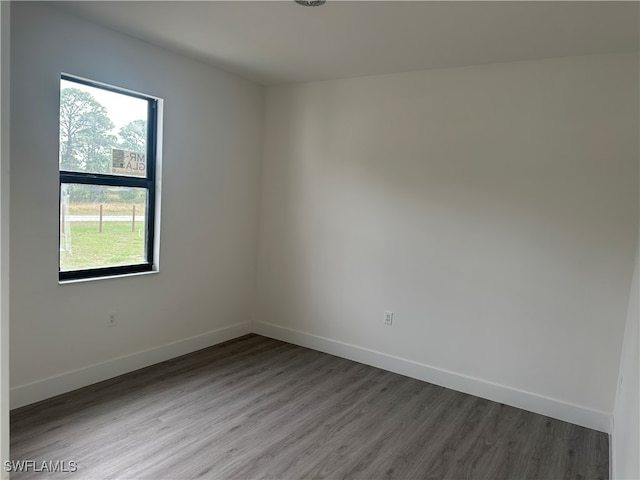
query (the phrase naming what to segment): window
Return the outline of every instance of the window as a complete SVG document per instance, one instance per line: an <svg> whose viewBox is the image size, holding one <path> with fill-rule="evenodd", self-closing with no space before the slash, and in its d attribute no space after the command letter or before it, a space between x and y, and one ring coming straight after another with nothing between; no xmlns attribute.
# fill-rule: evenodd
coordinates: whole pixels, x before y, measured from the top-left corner
<svg viewBox="0 0 640 480"><path fill-rule="evenodd" d="M59 277L61 281L150 271L154 269L154 222L156 177L157 100L148 96L62 74L60 85L59 203L60 207L59 250Z"/></svg>

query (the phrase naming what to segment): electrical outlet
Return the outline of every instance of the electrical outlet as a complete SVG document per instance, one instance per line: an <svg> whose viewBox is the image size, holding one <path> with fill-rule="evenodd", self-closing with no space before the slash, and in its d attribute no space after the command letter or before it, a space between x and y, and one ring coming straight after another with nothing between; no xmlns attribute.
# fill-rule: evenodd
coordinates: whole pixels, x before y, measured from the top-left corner
<svg viewBox="0 0 640 480"><path fill-rule="evenodd" d="M115 312L110 312L108 315L107 325L105 326L109 327L113 327L117 325L116 316Z"/></svg>
<svg viewBox="0 0 640 480"><path fill-rule="evenodd" d="M393 321L393 312L391 311L385 311L384 314L384 324L388 325L392 325Z"/></svg>

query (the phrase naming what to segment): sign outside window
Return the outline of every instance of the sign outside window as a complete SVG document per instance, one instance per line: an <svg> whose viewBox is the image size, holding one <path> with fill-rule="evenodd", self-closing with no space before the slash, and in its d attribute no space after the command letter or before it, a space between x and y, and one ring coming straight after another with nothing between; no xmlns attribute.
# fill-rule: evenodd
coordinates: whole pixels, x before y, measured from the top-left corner
<svg viewBox="0 0 640 480"><path fill-rule="evenodd" d="M117 174L121 174L135 176L146 177L147 173L146 168L146 155L143 153L129 151L117 149L112 149L112 173Z"/></svg>

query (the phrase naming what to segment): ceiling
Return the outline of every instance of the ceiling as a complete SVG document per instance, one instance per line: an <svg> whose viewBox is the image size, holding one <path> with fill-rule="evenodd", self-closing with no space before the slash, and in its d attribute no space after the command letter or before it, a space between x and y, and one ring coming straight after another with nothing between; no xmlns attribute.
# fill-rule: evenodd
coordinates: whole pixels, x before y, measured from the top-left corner
<svg viewBox="0 0 640 480"><path fill-rule="evenodd" d="M328 0L323 7L303 7L291 1L264 1L124 1L80 1L55 3L59 8L136 37L197 58L265 85L349 77L542 58L638 50L638 2L502 2L360 1Z"/></svg>

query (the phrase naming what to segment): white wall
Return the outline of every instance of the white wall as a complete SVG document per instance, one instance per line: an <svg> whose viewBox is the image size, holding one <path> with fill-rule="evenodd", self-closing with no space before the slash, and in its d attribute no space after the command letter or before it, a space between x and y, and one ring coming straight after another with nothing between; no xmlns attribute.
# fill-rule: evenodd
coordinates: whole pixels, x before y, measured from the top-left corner
<svg viewBox="0 0 640 480"><path fill-rule="evenodd" d="M264 88L211 67L89 23L40 3L16 2L12 9L12 102L17 107L12 110L11 241L11 378L13 407L193 349L250 332L255 283ZM164 98L164 140L163 145L160 273L135 277L58 285L58 125L59 79L61 72L74 74ZM117 312L118 326L106 329L105 323L109 311Z"/></svg>
<svg viewBox="0 0 640 480"><path fill-rule="evenodd" d="M606 431L614 403L615 387L638 228L638 62L636 54L613 54L427 71L274 87L267 91L256 330L473 393ZM395 311L394 326L382 325L385 309Z"/></svg>
<svg viewBox="0 0 640 480"><path fill-rule="evenodd" d="M5 461L9 459L9 314L9 206L10 120L9 116L10 94L9 84L10 50L10 6L9 2L4 1L0 3L0 149L0 466L0 478L8 478L9 474L2 467Z"/></svg>
<svg viewBox="0 0 640 480"><path fill-rule="evenodd" d="M259 202L261 207L256 330L595 428L606 429L613 406L637 230L638 126L637 58L630 54L593 56L409 73L268 88L262 183L261 179L263 89L237 77L72 17L43 4L16 3L12 20L12 101L12 171L11 233L12 399L14 407L249 331L254 291ZM165 98L161 274L60 286L57 281L57 136L58 78L65 71ZM394 326L382 326L382 310L395 310ZM106 312L116 310L119 326L106 329Z"/></svg>
<svg viewBox="0 0 640 480"><path fill-rule="evenodd" d="M640 358L639 335L640 310L639 306L640 288L639 280L640 270L640 244L639 242L636 258L623 343L618 380L618 389L616 397L614 412L614 426L612 434L613 478L620 479L640 479Z"/></svg>

